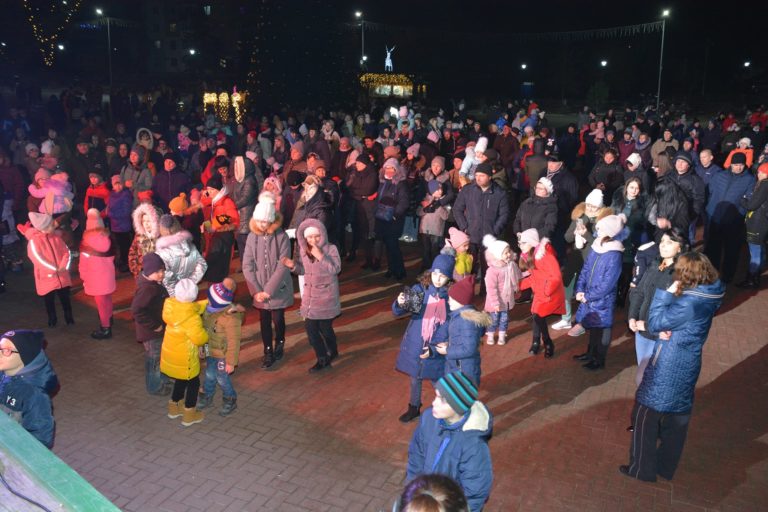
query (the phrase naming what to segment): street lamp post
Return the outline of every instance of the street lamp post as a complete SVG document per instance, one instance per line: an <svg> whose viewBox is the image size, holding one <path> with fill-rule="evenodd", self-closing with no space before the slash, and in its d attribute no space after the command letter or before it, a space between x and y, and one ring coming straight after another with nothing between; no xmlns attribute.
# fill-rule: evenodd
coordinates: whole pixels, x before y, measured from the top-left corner
<svg viewBox="0 0 768 512"><path fill-rule="evenodd" d="M365 42L364 33L364 19L362 11L355 11L355 17L360 19L361 27L361 61L360 59L361 68L365 66L365 62L367 59L365 55L364 46Z"/></svg>
<svg viewBox="0 0 768 512"><path fill-rule="evenodd" d="M112 90L113 83L112 74L112 62L111 53L112 55L111 37L110 22L111 20L109 16L104 16L104 11L100 8L96 8L96 15L103 17L106 21L107 26L108 52L108 61L109 77L110 93Z"/></svg>
<svg viewBox="0 0 768 512"><path fill-rule="evenodd" d="M662 28L661 45L659 63L657 93L656 111L658 112L660 107L660 97L663 63L664 44L665 38L665 31L666 19L670 13L670 9L665 9L662 13Z"/></svg>

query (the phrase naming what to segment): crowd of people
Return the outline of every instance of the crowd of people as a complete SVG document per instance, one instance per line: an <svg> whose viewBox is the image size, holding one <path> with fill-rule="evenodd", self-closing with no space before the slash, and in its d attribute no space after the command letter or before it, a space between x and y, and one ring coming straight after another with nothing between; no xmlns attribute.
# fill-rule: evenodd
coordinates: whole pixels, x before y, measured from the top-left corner
<svg viewBox="0 0 768 512"><path fill-rule="evenodd" d="M492 412L477 399L482 373L480 345L505 346L510 309L531 303L531 355L556 356L551 330L566 330L571 337L587 336L585 351L573 357L589 372L605 369L617 308L625 308L637 351L637 396L632 418L631 460L620 472L642 480L673 477L682 451L701 362L701 350L727 284L735 280L742 251L748 249L747 273L735 286L759 290L768 233L768 173L767 114L760 108L741 119L725 113L704 122L673 111L635 110L599 115L586 106L567 127L553 127L537 103L515 104L475 117L459 102L452 113L411 104L395 109L295 113L225 122L199 109L181 114L147 104L128 120L105 124L98 115L84 115L76 124L32 126L21 109L11 108L1 124L0 181L2 202L0 292L5 291L4 271L23 271L25 249L33 268L37 295L43 297L49 327L57 326L57 296L67 325L75 322L70 301L75 261L85 294L94 298L99 323L90 336L99 341L112 338L112 298L119 275L130 272L136 281L132 307L136 338L145 348L146 391L169 397L168 416L188 426L201 422L218 386L224 396L219 414L226 417L238 408L231 375L237 367L244 308L234 301L237 286L231 270L242 273L252 305L259 313L264 369L276 369L285 353L285 310L293 305L296 281L307 338L317 358L309 373L328 371L340 352L332 322L341 312L338 276L344 266L357 264L370 273L386 267L384 278L404 282L408 276L400 244L419 242L421 273L392 302L393 315L410 317L394 366L411 380L407 408L399 418L404 424L421 417L409 449L408 478L435 472L457 479L471 510L481 510L492 485L492 467L487 444L492 432ZM48 397L54 375L34 331L3 334L0 392L22 385L17 376L47 371L33 393ZM39 411L24 423L48 447L53 442L51 429L38 427ZM436 395L431 408L421 414L423 380L432 380ZM42 397L35 407L51 409ZM208 290L199 301L201 282Z"/></svg>

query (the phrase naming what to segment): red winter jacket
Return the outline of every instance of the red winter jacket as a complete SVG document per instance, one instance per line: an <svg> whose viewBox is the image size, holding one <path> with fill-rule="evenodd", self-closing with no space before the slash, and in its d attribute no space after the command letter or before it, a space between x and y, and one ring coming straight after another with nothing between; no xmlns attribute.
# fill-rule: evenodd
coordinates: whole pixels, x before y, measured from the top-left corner
<svg viewBox="0 0 768 512"><path fill-rule="evenodd" d="M531 288L533 292L533 300L530 313L544 317L555 314L565 314L565 293L560 266L555 253L547 238L542 238L534 253L535 266L529 269L531 274L521 282L521 290Z"/></svg>

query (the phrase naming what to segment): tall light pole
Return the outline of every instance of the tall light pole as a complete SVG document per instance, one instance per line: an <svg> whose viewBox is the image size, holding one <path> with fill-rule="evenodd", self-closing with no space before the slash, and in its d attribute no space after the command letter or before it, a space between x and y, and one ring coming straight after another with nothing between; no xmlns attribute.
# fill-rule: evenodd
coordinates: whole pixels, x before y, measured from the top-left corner
<svg viewBox="0 0 768 512"><path fill-rule="evenodd" d="M362 11L355 11L355 17L360 19L361 33L361 57L360 62L361 68L365 66L365 62L367 59L365 55L364 46L365 41L364 36L364 19Z"/></svg>
<svg viewBox="0 0 768 512"><path fill-rule="evenodd" d="M104 16L104 11L100 8L96 8L95 11L98 16L103 17L106 21L107 28L108 50L108 61L109 77L110 93L112 90L113 81L112 76L112 60L111 56L112 52L111 39L110 22L111 20L109 16Z"/></svg>
<svg viewBox="0 0 768 512"><path fill-rule="evenodd" d="M662 28L661 45L659 63L657 93L656 111L658 113L660 106L660 98L661 84L663 64L664 44L665 36L665 31L666 19L670 14L670 9L665 9L662 13Z"/></svg>

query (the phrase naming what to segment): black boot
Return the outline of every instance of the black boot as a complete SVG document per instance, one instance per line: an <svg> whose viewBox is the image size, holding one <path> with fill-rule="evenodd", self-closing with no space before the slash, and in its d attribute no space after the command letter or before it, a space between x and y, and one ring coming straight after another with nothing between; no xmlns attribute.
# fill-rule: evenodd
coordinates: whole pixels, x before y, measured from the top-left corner
<svg viewBox="0 0 768 512"><path fill-rule="evenodd" d="M71 304L63 304L64 315L66 324L69 325L73 325L75 322L72 311Z"/></svg>
<svg viewBox="0 0 768 512"><path fill-rule="evenodd" d="M263 358L261 368L267 369L273 366L275 362L274 353L271 346L265 349Z"/></svg>
<svg viewBox="0 0 768 512"><path fill-rule="evenodd" d="M553 341L550 339L545 339L544 342L545 346L545 350L544 357L547 359L551 359L554 355L555 349Z"/></svg>
<svg viewBox="0 0 768 512"><path fill-rule="evenodd" d="M420 405L415 405L409 404L407 411L398 418L401 423L407 423L420 416Z"/></svg>
<svg viewBox="0 0 768 512"><path fill-rule="evenodd" d="M235 397L223 397L223 404L221 409L219 412L220 416L224 417L229 415L237 409L237 402Z"/></svg>
<svg viewBox="0 0 768 512"><path fill-rule="evenodd" d="M100 329L96 330L91 333L91 338L98 340L112 339L112 331L111 327L101 327Z"/></svg>
<svg viewBox="0 0 768 512"><path fill-rule="evenodd" d="M760 285L759 279L759 274L753 274L751 273L746 276L744 280L736 284L737 287L747 289L759 289Z"/></svg>
<svg viewBox="0 0 768 512"><path fill-rule="evenodd" d="M316 373L326 369L331 369L331 363L329 359L325 358L319 358L315 364L307 371L310 373Z"/></svg>
<svg viewBox="0 0 768 512"><path fill-rule="evenodd" d="M274 361L278 361L282 359L284 354L284 347L285 341L281 340L276 342L274 352Z"/></svg>
<svg viewBox="0 0 768 512"><path fill-rule="evenodd" d="M530 355L531 354L536 355L539 353L540 349L540 341L538 340L534 340L529 350Z"/></svg>
<svg viewBox="0 0 768 512"><path fill-rule="evenodd" d="M51 305L46 301L45 305L48 318L48 327L55 327L57 324L57 316L55 306Z"/></svg>
<svg viewBox="0 0 768 512"><path fill-rule="evenodd" d="M370 270L375 271L379 271L381 268L381 264L380 259L376 258L374 258L371 263Z"/></svg>

